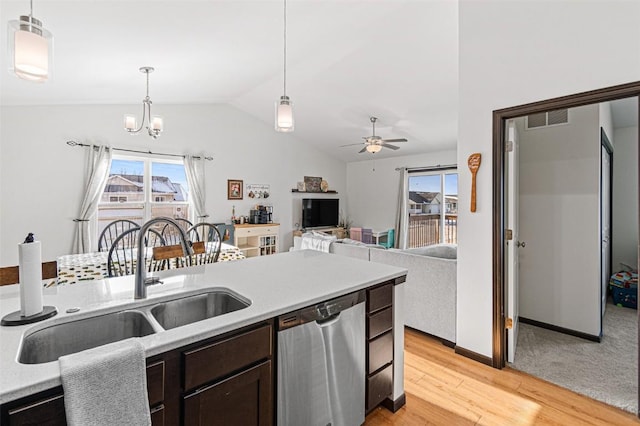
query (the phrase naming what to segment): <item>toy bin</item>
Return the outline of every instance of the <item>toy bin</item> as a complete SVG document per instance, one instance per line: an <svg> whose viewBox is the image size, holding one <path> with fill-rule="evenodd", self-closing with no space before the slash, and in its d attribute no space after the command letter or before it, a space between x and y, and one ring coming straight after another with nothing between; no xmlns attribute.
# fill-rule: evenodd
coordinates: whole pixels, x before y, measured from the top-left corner
<svg viewBox="0 0 640 426"><path fill-rule="evenodd" d="M612 275L609 282L609 287L613 297L614 304L621 306L637 309L637 299L638 273L635 271L621 271Z"/></svg>
<svg viewBox="0 0 640 426"><path fill-rule="evenodd" d="M613 303L620 306L637 309L637 285L627 288L612 286L611 289L612 289Z"/></svg>

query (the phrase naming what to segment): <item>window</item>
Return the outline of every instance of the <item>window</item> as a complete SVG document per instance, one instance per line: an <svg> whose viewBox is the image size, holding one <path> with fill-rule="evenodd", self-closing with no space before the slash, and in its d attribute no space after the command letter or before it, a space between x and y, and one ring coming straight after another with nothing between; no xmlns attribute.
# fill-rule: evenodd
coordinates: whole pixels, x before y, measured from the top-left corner
<svg viewBox="0 0 640 426"><path fill-rule="evenodd" d="M441 243L457 244L458 182L458 174L455 170L433 171L409 172L408 217L408 234L406 239L408 248L421 247Z"/></svg>
<svg viewBox="0 0 640 426"><path fill-rule="evenodd" d="M189 215L190 211L188 196L189 192L183 160L169 160L131 156L114 156L112 161L110 174L98 208L98 217L97 236L110 223L115 220L126 219L142 224L152 218L161 216L165 217L190 219Z"/></svg>

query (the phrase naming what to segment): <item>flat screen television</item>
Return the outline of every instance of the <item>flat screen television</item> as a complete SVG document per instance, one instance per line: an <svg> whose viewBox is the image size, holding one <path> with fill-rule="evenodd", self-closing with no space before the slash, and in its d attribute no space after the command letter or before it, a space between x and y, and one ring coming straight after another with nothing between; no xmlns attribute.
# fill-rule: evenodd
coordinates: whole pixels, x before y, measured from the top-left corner
<svg viewBox="0 0 640 426"><path fill-rule="evenodd" d="M305 228L330 227L336 227L339 222L339 199L320 199L306 198L302 200L302 227Z"/></svg>

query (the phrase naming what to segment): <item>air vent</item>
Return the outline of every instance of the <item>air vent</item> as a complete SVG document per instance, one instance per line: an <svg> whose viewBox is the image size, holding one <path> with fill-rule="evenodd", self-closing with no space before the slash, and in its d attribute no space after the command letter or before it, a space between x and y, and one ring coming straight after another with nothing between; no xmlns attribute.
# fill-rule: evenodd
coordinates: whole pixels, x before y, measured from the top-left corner
<svg viewBox="0 0 640 426"><path fill-rule="evenodd" d="M568 122L568 109L563 109L547 112L534 114L527 116L527 129L533 129L556 125L567 124Z"/></svg>

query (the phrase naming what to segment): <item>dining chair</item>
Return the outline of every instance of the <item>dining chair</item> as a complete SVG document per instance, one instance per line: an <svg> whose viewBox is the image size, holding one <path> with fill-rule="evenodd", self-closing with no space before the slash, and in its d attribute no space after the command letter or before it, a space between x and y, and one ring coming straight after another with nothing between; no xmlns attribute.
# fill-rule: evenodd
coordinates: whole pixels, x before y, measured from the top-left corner
<svg viewBox="0 0 640 426"><path fill-rule="evenodd" d="M191 266L217 262L220 254L222 242L222 237L217 227L212 224L203 222L192 226L187 232L187 236L193 245L194 253L188 260L188 265Z"/></svg>
<svg viewBox="0 0 640 426"><path fill-rule="evenodd" d="M180 244L180 238L179 231L175 227L170 225L167 223L161 228L160 232L164 239L167 245L175 245ZM186 219L180 218L176 218L172 220L174 220L182 229L186 234L190 228L194 226L193 223Z"/></svg>
<svg viewBox="0 0 640 426"><path fill-rule="evenodd" d="M138 235L141 228L137 227L125 231L116 238L109 250L107 260L107 272L109 277L114 277L134 274L137 266L136 264L137 250L145 250L145 267L148 273L170 268L169 260L153 260L153 251L147 249L165 245L165 240L159 232L153 229L149 229L144 239L144 247L137 247Z"/></svg>
<svg viewBox="0 0 640 426"><path fill-rule="evenodd" d="M98 242L98 252L108 251L116 238L124 232L134 228L136 228L140 225L130 220L123 219L119 219L114 221L110 223L104 228L99 237Z"/></svg>

